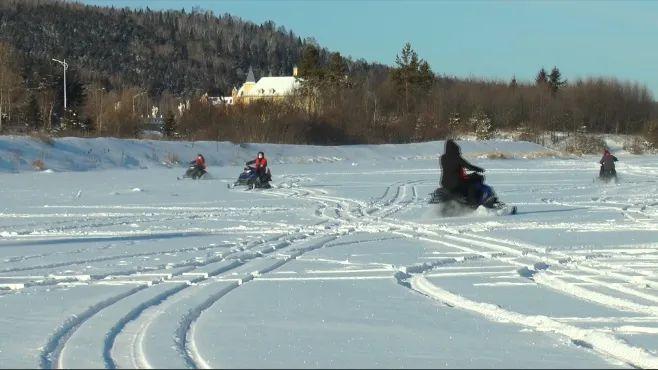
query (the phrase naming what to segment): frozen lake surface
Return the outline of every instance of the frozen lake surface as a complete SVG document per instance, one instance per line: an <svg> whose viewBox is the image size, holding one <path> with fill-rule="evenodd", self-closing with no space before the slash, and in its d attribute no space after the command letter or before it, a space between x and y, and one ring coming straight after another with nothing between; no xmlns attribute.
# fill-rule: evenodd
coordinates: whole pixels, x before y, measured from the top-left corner
<svg viewBox="0 0 658 370"><path fill-rule="evenodd" d="M242 168L228 163L210 168L213 180L175 180L185 168L111 169L75 172L0 174L0 367L157 367L280 367L291 368L342 367L543 367L658 367L658 156L619 156L620 184L595 183L598 157L494 160L470 158L487 169L487 179L502 200L520 208L515 216L493 216L480 212L461 217L443 218L426 200L439 181L438 156L419 155L401 146L392 158L377 161L372 157L310 163L279 163L271 157L274 188L263 192L227 188Z"/></svg>

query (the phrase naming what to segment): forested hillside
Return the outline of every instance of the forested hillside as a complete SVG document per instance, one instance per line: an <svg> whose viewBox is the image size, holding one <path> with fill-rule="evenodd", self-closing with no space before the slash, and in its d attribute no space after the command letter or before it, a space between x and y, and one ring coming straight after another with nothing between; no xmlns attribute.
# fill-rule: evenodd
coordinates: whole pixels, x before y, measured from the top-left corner
<svg viewBox="0 0 658 370"><path fill-rule="evenodd" d="M591 133L621 133L644 134L649 143L638 143L638 148L658 145L658 113L653 94L640 83L619 80L608 76L590 76L575 80L566 80L557 66L547 69L536 65L538 72L534 80L519 81L513 76L497 80L453 77L450 71L433 71L429 64L441 65L441 61L425 61L409 42L395 56L395 64L390 66L346 58L269 21L259 25L227 14L218 15L196 8L190 12L117 9L57 0L4 0L0 2L0 132L67 135L137 137L158 120L163 136L173 138L261 142L330 144L407 142L433 140L462 135L474 135L483 140L494 137L497 131L515 131L522 139L537 141L547 132L566 132L583 137L577 150L599 152L602 143L586 138ZM248 105L220 106L211 105L204 95L226 95L243 83L251 66L257 78L269 75L290 75L295 64L299 67L301 89L281 101L260 101ZM66 59L68 64L65 111L62 67L51 59Z"/></svg>
<svg viewBox="0 0 658 370"><path fill-rule="evenodd" d="M214 15L209 12L157 11L104 8L68 2L39 0L3 0L0 4L0 39L27 56L28 70L37 71L44 68L42 64L52 64L51 58L66 59L83 80L97 79L114 87L137 86L145 88L154 96L166 92L186 95L198 92L225 93L234 85L243 82L250 65L257 75L289 75L301 54L305 42L283 27L277 27L271 22L259 25L228 15ZM324 49L321 54L326 57Z"/></svg>

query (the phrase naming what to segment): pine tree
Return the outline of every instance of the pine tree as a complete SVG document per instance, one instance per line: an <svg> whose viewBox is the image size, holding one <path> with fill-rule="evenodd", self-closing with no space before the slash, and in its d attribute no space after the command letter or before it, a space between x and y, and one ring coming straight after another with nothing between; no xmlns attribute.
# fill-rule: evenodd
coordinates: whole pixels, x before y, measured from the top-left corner
<svg viewBox="0 0 658 370"><path fill-rule="evenodd" d="M318 48L312 44L307 44L304 50L299 64L298 75L301 79L301 91L306 99L307 112L314 112L318 105L317 102L319 93L325 74L320 62L320 53Z"/></svg>
<svg viewBox="0 0 658 370"><path fill-rule="evenodd" d="M546 70L543 68L541 68L536 77L536 81L535 79L537 85L542 85L547 83L548 81Z"/></svg>
<svg viewBox="0 0 658 370"><path fill-rule="evenodd" d="M170 109L166 114L164 120L163 134L168 138L172 138L176 135L177 125L176 119L174 114Z"/></svg>
<svg viewBox="0 0 658 370"><path fill-rule="evenodd" d="M343 85L346 80L346 76L348 72L348 68L347 64L345 60L340 53L336 52L331 54L329 61L328 69L326 74L333 88L334 87Z"/></svg>
<svg viewBox="0 0 658 370"><path fill-rule="evenodd" d="M431 69L429 65L425 60L421 60L418 72L418 78L417 82L422 88L427 89L431 89L434 78L434 74Z"/></svg>
<svg viewBox="0 0 658 370"><path fill-rule="evenodd" d="M303 50L302 56L299 63L299 77L300 77L306 80L315 80L320 78L322 74L320 63L320 53L318 48L314 45L310 44Z"/></svg>
<svg viewBox="0 0 658 370"><path fill-rule="evenodd" d="M419 88L423 88L428 89L432 85L434 78L434 74L426 61L419 59L417 54L412 48L410 43L406 43L403 48L400 54L396 56L396 67L391 73L391 77L397 86L403 97L404 105L404 114L410 111L410 104L412 93Z"/></svg>
<svg viewBox="0 0 658 370"><path fill-rule="evenodd" d="M514 89L518 87L518 84L515 76L513 76L510 82L509 87Z"/></svg>
<svg viewBox="0 0 658 370"><path fill-rule="evenodd" d="M35 130L39 130L42 126L43 123L38 102L34 94L30 94L25 109L25 121L27 126Z"/></svg>
<svg viewBox="0 0 658 370"><path fill-rule="evenodd" d="M550 87L553 94L557 93L557 92L562 86L566 85L566 81L561 80L561 73L557 67L554 67L548 77L549 78L548 83Z"/></svg>

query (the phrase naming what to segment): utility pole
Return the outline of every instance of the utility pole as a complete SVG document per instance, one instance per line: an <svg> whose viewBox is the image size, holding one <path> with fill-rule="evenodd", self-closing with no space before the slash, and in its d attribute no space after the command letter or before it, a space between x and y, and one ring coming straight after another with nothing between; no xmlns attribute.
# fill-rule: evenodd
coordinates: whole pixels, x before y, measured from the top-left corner
<svg viewBox="0 0 658 370"><path fill-rule="evenodd" d="M97 116L98 124L98 135L101 136L102 134L102 119L103 107L102 103L103 97L103 91L105 91L105 88L100 88L95 90L98 92L96 93L100 92L99 95L99 99L98 118Z"/></svg>
<svg viewBox="0 0 658 370"><path fill-rule="evenodd" d="M53 58L52 60L59 63L63 66L63 72L64 70L63 79L64 85L63 89L64 95L64 112L66 112L67 108L67 99L66 80L66 72L68 68L68 65L65 60L61 61Z"/></svg>

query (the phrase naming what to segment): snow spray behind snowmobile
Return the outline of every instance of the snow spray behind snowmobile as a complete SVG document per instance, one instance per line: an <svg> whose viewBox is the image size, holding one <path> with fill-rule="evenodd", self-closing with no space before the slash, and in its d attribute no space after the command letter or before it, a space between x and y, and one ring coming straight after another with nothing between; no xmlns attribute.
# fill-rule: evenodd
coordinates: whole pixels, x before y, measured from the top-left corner
<svg viewBox="0 0 658 370"><path fill-rule="evenodd" d="M442 216L447 217L463 215L473 212L481 206L498 214L516 214L517 210L517 206L510 206L500 201L492 187L484 183L484 176L481 183L477 184L479 196L476 201L469 200L465 194L451 192L443 188L438 188L430 194L429 204L439 204L439 210Z"/></svg>

